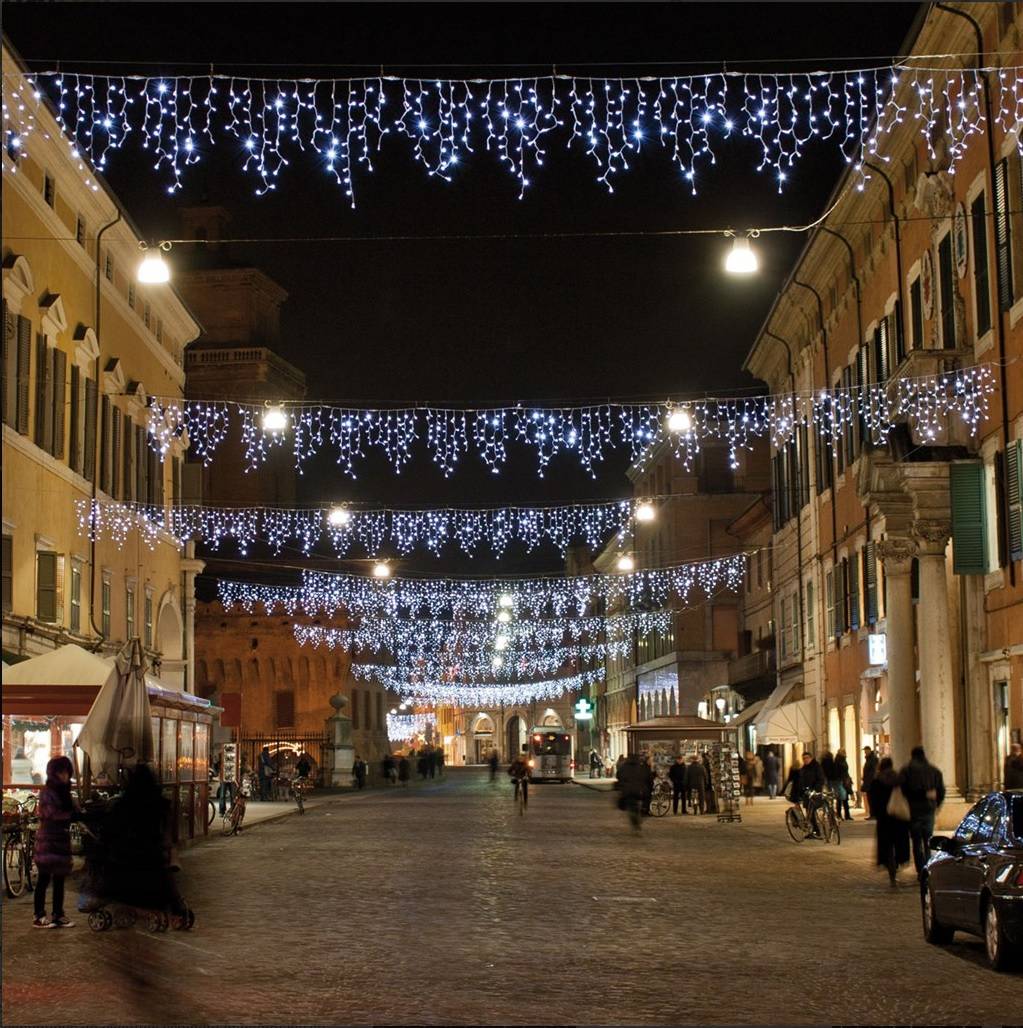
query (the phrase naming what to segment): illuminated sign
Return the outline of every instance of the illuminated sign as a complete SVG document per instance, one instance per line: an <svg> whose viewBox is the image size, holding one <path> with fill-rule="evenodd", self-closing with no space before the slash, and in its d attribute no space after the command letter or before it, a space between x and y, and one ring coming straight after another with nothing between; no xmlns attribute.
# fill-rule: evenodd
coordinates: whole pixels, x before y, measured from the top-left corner
<svg viewBox="0 0 1023 1028"><path fill-rule="evenodd" d="M582 697L576 702L574 710L576 720L588 720L592 719L594 711L594 706L591 700L585 697Z"/></svg>
<svg viewBox="0 0 1023 1028"><path fill-rule="evenodd" d="M868 657L870 665L881 665L886 664L887 660L886 635L879 633L868 635Z"/></svg>

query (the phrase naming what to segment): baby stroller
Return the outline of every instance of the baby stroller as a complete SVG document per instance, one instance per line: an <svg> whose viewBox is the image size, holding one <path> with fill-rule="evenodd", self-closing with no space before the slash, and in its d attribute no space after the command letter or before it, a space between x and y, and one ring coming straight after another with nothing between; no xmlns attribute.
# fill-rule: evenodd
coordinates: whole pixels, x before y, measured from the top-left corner
<svg viewBox="0 0 1023 1028"><path fill-rule="evenodd" d="M85 876L77 909L87 914L90 928L94 931L133 927L141 916L150 932L192 929L196 916L182 898L175 883L176 867L171 865L169 846L165 843L164 830L166 804L158 790L148 801L153 805L141 810L130 786L105 813L88 818L83 834Z"/></svg>

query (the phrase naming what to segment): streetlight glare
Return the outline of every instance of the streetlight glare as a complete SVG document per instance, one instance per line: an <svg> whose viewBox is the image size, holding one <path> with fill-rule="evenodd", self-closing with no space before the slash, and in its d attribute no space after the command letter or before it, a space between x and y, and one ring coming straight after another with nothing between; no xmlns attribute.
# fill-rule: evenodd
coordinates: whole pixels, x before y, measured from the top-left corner
<svg viewBox="0 0 1023 1028"><path fill-rule="evenodd" d="M758 270L759 264L757 257L751 247L749 239L745 237L738 237L733 240L733 245L725 260L725 270L731 274L752 274Z"/></svg>

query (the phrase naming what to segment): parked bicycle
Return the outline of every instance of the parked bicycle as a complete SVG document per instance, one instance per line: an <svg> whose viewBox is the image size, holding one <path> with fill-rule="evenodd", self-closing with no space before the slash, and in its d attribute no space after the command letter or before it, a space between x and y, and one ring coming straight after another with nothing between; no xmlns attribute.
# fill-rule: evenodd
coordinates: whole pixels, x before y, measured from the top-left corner
<svg viewBox="0 0 1023 1028"><path fill-rule="evenodd" d="M300 814L304 814L305 793L311 790L313 786L311 779L303 776L304 777L297 777L290 782L290 790L292 795L296 802Z"/></svg>
<svg viewBox="0 0 1023 1028"><path fill-rule="evenodd" d="M35 886L34 847L36 824L34 816L35 806L34 796L31 801L18 804L18 810L12 818L5 815L3 847L3 875L5 892L12 898L20 897L27 889L31 892Z"/></svg>
<svg viewBox="0 0 1023 1028"><path fill-rule="evenodd" d="M807 794L804 804L789 806L785 816L787 829L793 840L798 843L812 837L820 838L826 843L840 844L841 839L840 830L831 797L828 793L811 792Z"/></svg>
<svg viewBox="0 0 1023 1028"><path fill-rule="evenodd" d="M223 824L222 835L231 836L240 833L245 815L247 800L258 788L253 775L244 775L238 789L234 790L233 799L229 806L225 806L225 811L222 816Z"/></svg>
<svg viewBox="0 0 1023 1028"><path fill-rule="evenodd" d="M650 802L650 814L657 817L665 816L671 808L673 791L671 783L667 779L659 777L654 784Z"/></svg>

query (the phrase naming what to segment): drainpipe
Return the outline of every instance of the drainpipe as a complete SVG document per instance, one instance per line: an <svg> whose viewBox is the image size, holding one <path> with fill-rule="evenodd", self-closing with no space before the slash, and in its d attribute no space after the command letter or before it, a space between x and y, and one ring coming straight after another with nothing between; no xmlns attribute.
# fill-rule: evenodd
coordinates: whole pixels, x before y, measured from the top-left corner
<svg viewBox="0 0 1023 1028"><path fill-rule="evenodd" d="M993 136L991 129L993 124L991 106L989 73L983 70L985 55L983 33L979 24L972 16L946 3L936 3L935 8L962 18L971 25L975 33L978 74L983 82L986 125L984 134L987 142L990 175L993 177L996 162ZM996 292L998 308L998 316L995 323L998 346L1003 445L1009 445L1009 411L1007 391L1004 319L1005 307L1001 280L996 268ZM1007 560L1010 586L1016 586L1016 577L1014 562ZM988 183L989 191L992 184Z"/></svg>
<svg viewBox="0 0 1023 1028"><path fill-rule="evenodd" d="M102 347L101 324L102 306L101 302L102 280L101 253L101 240L106 231L123 220L119 207L114 219L101 227L97 233L95 252L95 331L98 345ZM101 627L97 625L95 617L96 553L96 539L95 524L90 524L90 559L89 614L92 630L98 638L93 650L98 651L106 639ZM100 434L99 416L101 408L100 399L101 351L95 359L95 378L97 394L97 431L94 443L99 443L100 454L102 454L102 444ZM100 471L100 460L94 453L91 496L94 509L98 494L98 483Z"/></svg>

